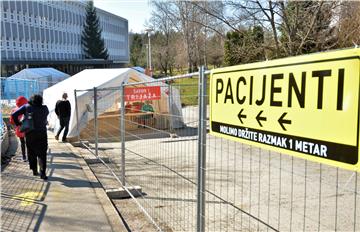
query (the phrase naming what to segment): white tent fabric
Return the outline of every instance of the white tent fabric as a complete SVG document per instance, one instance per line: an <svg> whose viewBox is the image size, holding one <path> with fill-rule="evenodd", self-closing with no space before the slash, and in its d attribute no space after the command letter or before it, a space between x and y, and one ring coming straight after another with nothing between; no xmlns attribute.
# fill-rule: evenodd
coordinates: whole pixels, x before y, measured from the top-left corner
<svg viewBox="0 0 360 232"><path fill-rule="evenodd" d="M17 73L9 77L9 79L31 80L33 80L37 81L39 86L38 90L40 93L45 89L71 76L67 74L53 68L26 68L28 69L24 69ZM18 90L21 92L21 89Z"/></svg>
<svg viewBox="0 0 360 232"><path fill-rule="evenodd" d="M55 109L56 102L61 99L62 94L66 92L71 105L71 114L68 137L76 137L81 130L86 127L88 122L94 117L93 108L93 87L100 88L119 87L119 91L104 92L98 91L98 106L97 111L99 116L114 105L114 99L119 99L120 93L120 87L122 83L149 81L154 79L133 69L129 68L121 68L119 69L90 69L84 70L69 78L49 88L45 89L43 95L44 103L49 109L50 113L48 118L49 124L49 129L57 130L59 126L59 121L54 111ZM180 97L179 91L173 87L172 94L172 104L171 108L172 112L176 113L177 117L172 117L172 124L173 128L180 128L184 126L183 122ZM78 107L79 126L77 125L76 118L75 96L74 89L79 90L86 90L79 92L78 90L76 95ZM166 88L161 88L162 95L166 96ZM158 83L152 83L151 85L158 85ZM161 83L163 87L165 84Z"/></svg>

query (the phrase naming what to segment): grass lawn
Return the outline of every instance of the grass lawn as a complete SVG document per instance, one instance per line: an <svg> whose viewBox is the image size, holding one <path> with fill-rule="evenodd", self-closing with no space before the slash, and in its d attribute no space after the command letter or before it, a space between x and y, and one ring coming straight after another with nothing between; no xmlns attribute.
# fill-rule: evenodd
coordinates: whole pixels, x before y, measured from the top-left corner
<svg viewBox="0 0 360 232"><path fill-rule="evenodd" d="M198 103L198 77L195 77L191 78L184 78L175 80L172 84L172 86L176 87L180 91L181 99L181 103L186 106L191 105L197 105ZM207 83L207 90L209 90L209 78L208 76Z"/></svg>

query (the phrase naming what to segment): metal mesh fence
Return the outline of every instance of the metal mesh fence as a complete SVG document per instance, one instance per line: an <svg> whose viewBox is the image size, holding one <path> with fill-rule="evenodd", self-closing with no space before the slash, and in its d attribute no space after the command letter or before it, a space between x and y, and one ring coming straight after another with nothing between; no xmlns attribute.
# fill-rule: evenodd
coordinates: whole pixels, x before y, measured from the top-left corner
<svg viewBox="0 0 360 232"><path fill-rule="evenodd" d="M1 78L1 99L15 99L20 96L24 96L27 98L36 93L39 93L39 82L35 80L14 79L7 79Z"/></svg>
<svg viewBox="0 0 360 232"><path fill-rule="evenodd" d="M209 122L207 108L199 107L199 101L207 106L208 98L205 84L201 83L197 75L192 74L181 77L168 78L144 83L129 83L125 85L86 91L90 95L88 104L87 127L79 128L81 141L98 156L116 177L119 183L124 183L122 174L125 174L125 187L141 186L142 190L139 197L133 197L134 202L144 211L156 230L173 231L193 231L197 230L216 231L360 231L359 214L358 173L320 164L213 136L208 134ZM126 88L142 89L155 86L160 89L160 98L155 100L140 94L129 95ZM76 94L85 94L77 90ZM145 107L149 103L152 109ZM78 115L79 120L84 116ZM202 163L201 156L205 159Z"/></svg>
<svg viewBox="0 0 360 232"><path fill-rule="evenodd" d="M225 230L230 231L266 231L270 230L287 231L359 231L359 223L356 214L358 210L358 173L327 166L242 144L220 138L209 136L207 148L207 169L206 173L207 201L206 212L207 230L213 231ZM211 204L212 201L217 201L217 204Z"/></svg>
<svg viewBox="0 0 360 232"><path fill-rule="evenodd" d="M151 102L154 108L154 115L142 121L142 116L138 117L138 122L131 121L131 125L140 129L132 130L126 130L126 180L128 185L140 185L145 195L138 199L151 216L158 219L158 224L166 225L166 228L176 231L192 231L196 230L197 183L196 176L198 128L198 115L197 108L193 106L185 106L183 109L180 100L186 102L197 102L197 91L198 87L197 78L193 81L187 82L180 79L172 81L168 84L160 82L151 83L154 85L160 86L162 95L160 100ZM130 85L134 88L141 87L138 85ZM129 138L134 138L130 142ZM181 89L183 91L180 97Z"/></svg>

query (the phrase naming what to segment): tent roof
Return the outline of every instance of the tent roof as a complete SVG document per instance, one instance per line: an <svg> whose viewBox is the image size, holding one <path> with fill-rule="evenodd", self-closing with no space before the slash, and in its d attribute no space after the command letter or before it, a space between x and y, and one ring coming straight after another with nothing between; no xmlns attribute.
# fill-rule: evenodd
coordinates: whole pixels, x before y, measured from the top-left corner
<svg viewBox="0 0 360 232"><path fill-rule="evenodd" d="M24 69L17 73L11 76L10 78L20 78L33 77L37 77L41 78L42 77L46 77L50 76L53 78L64 78L69 77L69 75L56 69L52 68L26 68L28 69Z"/></svg>
<svg viewBox="0 0 360 232"><path fill-rule="evenodd" d="M91 89L91 88L100 86L105 83L119 76L129 70L129 68L122 68L120 69L87 69L80 72L68 78L63 81L56 84L47 89L48 90L58 89L69 90L79 89L80 90Z"/></svg>
<svg viewBox="0 0 360 232"><path fill-rule="evenodd" d="M111 83L112 80L117 80L117 85L122 84L119 82L124 82L127 77L130 77L127 74L133 73L140 77L143 81L152 80L154 79L133 69L129 68L117 68L115 69L87 69L80 72L46 89L45 92L53 92L51 93L58 92L56 93L62 92L73 93L74 89L81 90L86 90L101 86L107 83ZM81 91L78 96L82 95ZM85 94L86 91L82 92Z"/></svg>

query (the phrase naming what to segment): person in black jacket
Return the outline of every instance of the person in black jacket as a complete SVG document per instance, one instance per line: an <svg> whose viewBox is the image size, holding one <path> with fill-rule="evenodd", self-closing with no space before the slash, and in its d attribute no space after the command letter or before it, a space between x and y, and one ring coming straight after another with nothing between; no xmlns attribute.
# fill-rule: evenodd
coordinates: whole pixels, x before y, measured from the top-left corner
<svg viewBox="0 0 360 232"><path fill-rule="evenodd" d="M23 123L19 121L19 116L23 115L33 121L33 128L28 131L25 131L26 145L28 149L28 156L30 167L33 171L33 175L38 175L38 170L37 163L39 163L40 169L40 177L45 180L47 179L46 172L46 158L48 146L47 137L47 117L49 113L47 106L43 105L43 99L41 95L33 95L30 99L29 104L24 105L14 112L12 115L15 125L19 126Z"/></svg>
<svg viewBox="0 0 360 232"><path fill-rule="evenodd" d="M63 142L66 142L66 138L68 131L69 127L69 123L71 114L71 107L70 103L67 99L68 97L67 93L64 93L62 96L62 100L57 101L55 108L55 112L57 115L60 121L60 127L55 137L56 140L58 140L60 135L61 131L65 128L62 139Z"/></svg>

